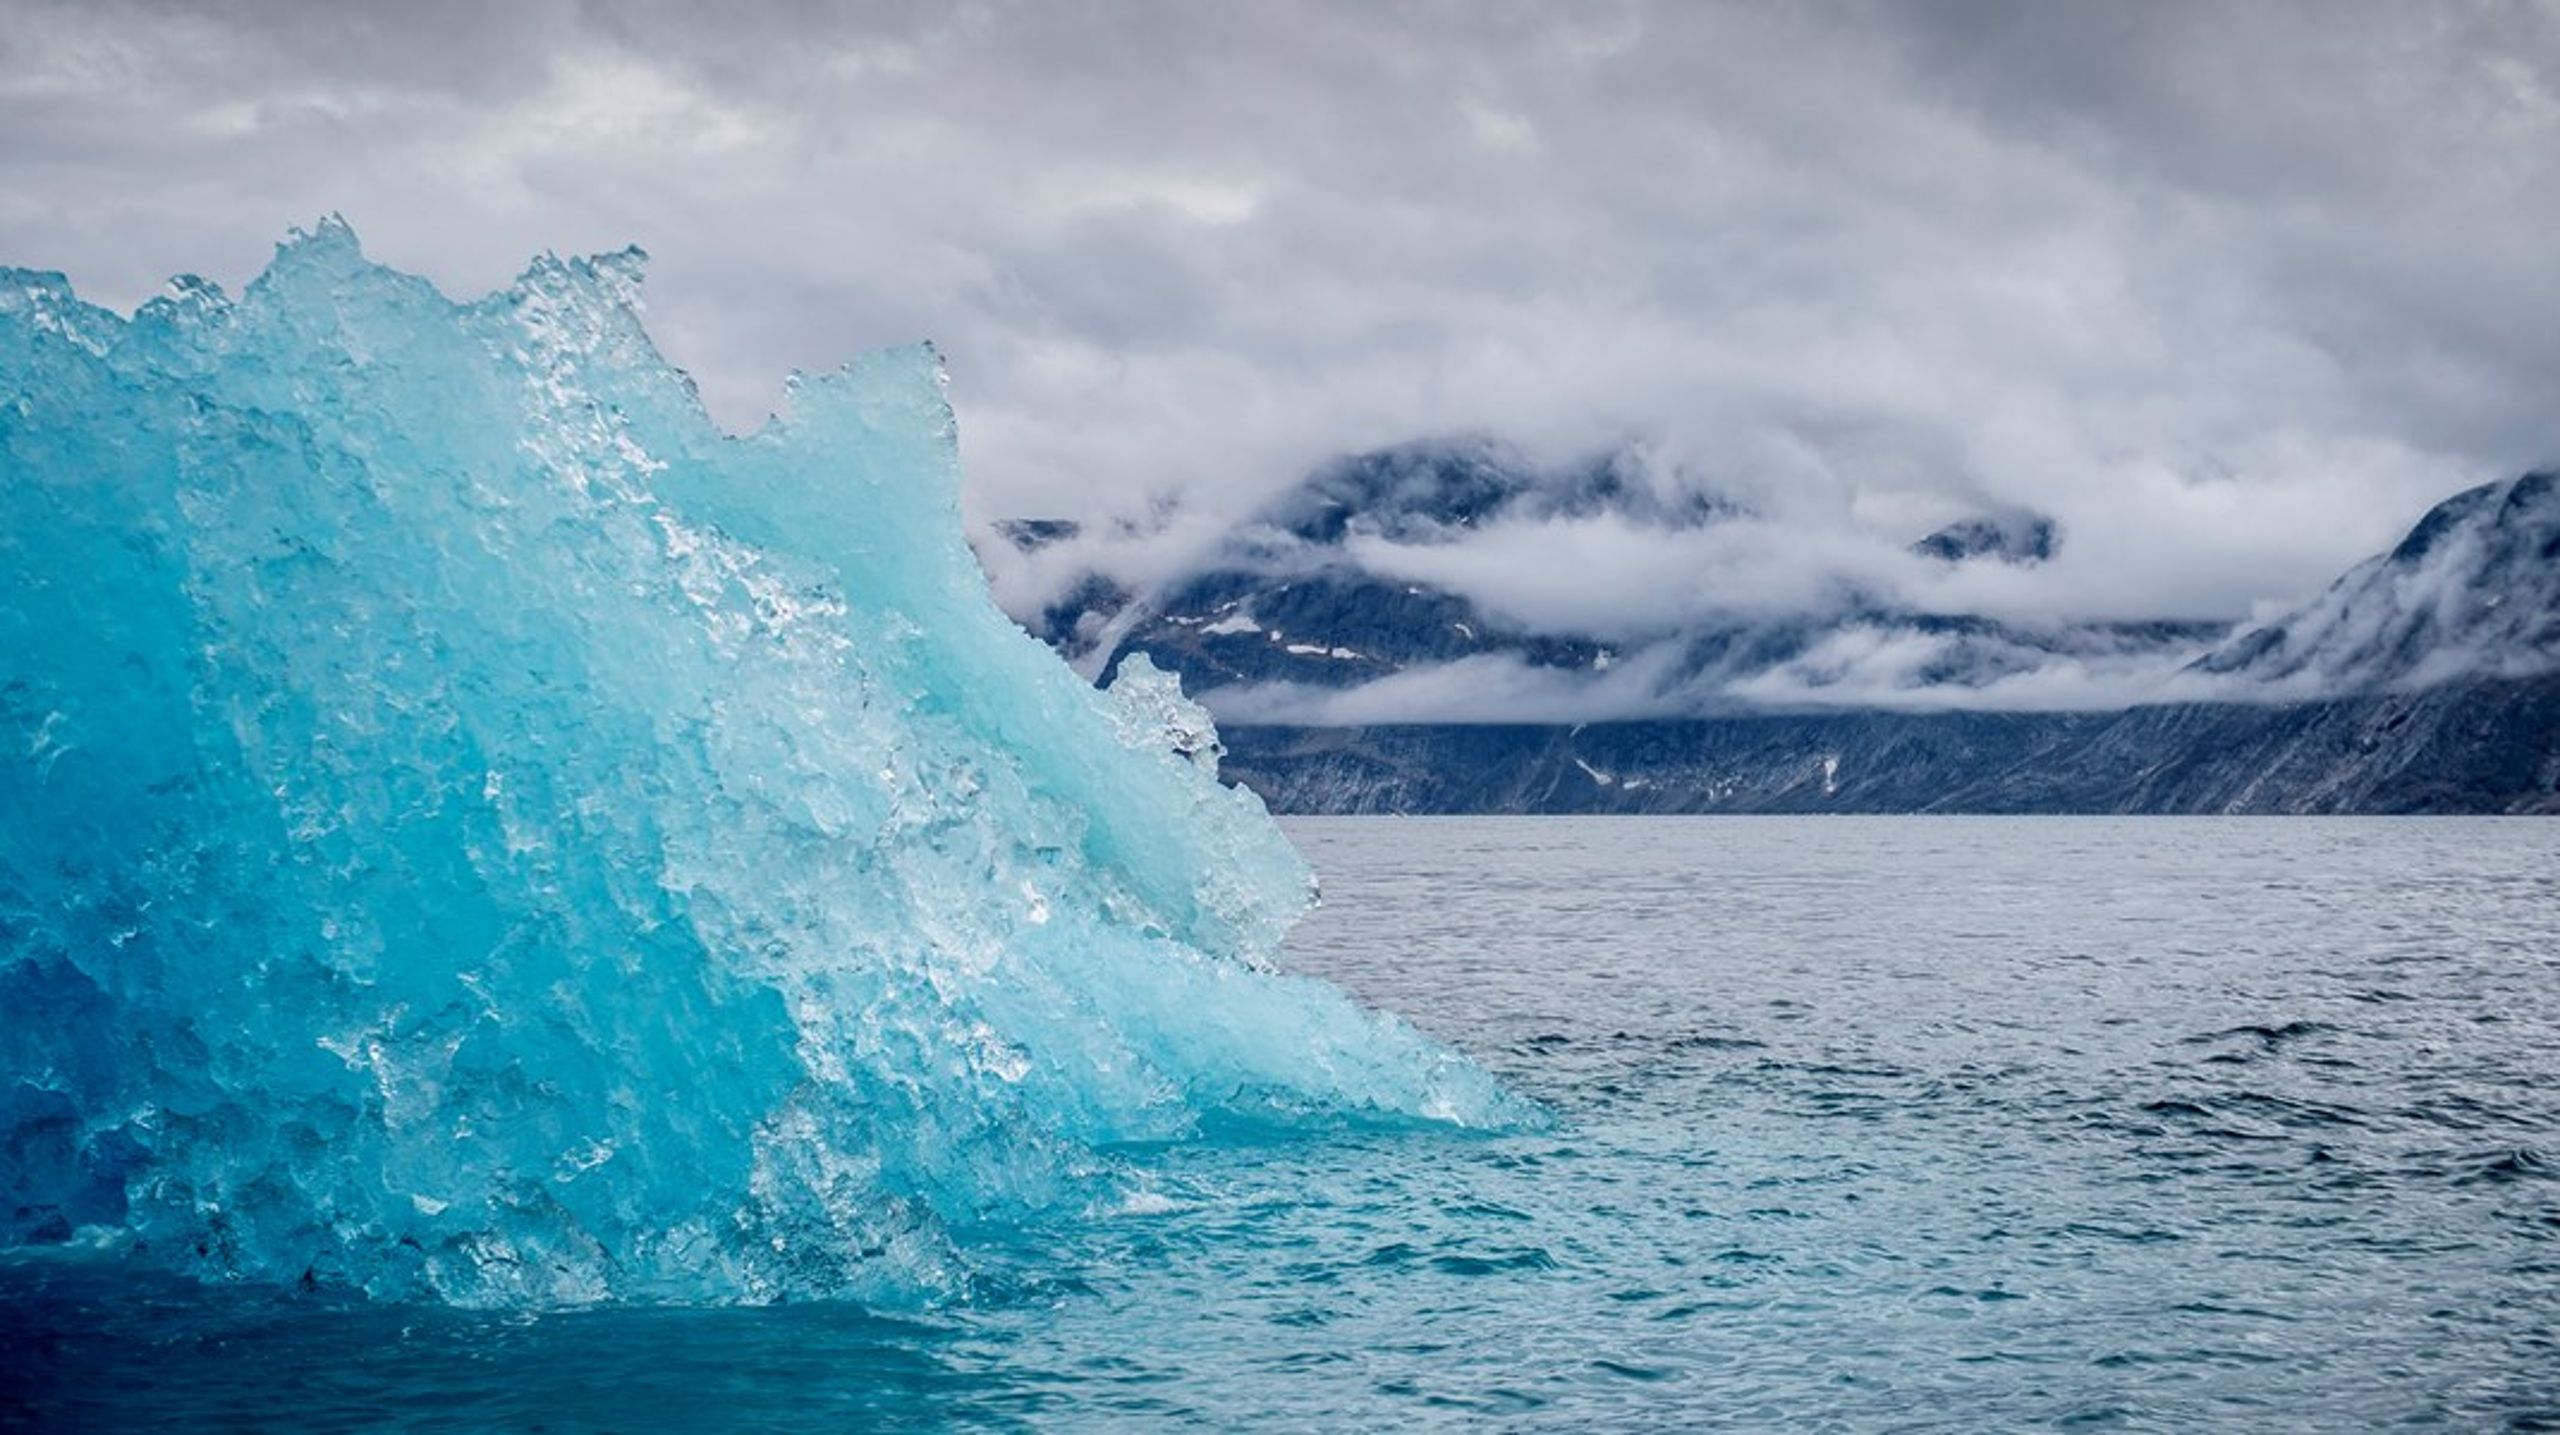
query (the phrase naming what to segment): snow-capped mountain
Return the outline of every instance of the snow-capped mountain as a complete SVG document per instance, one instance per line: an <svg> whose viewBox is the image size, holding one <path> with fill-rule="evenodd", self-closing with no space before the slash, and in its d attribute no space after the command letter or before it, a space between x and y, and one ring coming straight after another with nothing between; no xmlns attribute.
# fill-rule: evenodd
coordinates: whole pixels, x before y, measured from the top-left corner
<svg viewBox="0 0 2560 1435"><path fill-rule="evenodd" d="M2061 533L2054 520L2041 514L2015 513L1996 516L1976 516L1955 521L1911 545L1913 553L1950 563L1985 557L2026 567L2053 559L2060 547Z"/></svg>
<svg viewBox="0 0 2560 1435"><path fill-rule="evenodd" d="M2273 694L2296 695L2423 687L2466 676L2523 677L2560 668L2560 476L2538 472L2460 492L2431 510L2394 549L2355 566L2314 602L2278 621L2242 632L2198 662L2196 670L2261 683Z"/></svg>
<svg viewBox="0 0 2560 1435"><path fill-rule="evenodd" d="M1842 573L1788 605L1768 602L1746 560L1785 540L1746 505L1626 451L1544 468L1487 441L1418 443L1338 460L1238 523L1202 562L1142 594L1098 574L1083 574L1025 624L1098 677L1130 652L1148 652L1229 722L1334 721L1345 711L1482 721L1492 710L1469 706L1468 690L1481 688L1558 717L1684 715L1770 707L1941 706L2065 667L2076 678L2172 673L2224 634L2225 625L2170 622L2033 622L1918 607L1871 581ZM1674 578L1691 589L1687 609L1642 624L1579 624L1487 603L1455 586L1403 571L1492 535L1510 535L1528 564L1566 562L1537 552L1537 534L1593 534L1638 546L1687 542L1699 557ZM1939 572L1965 564L2036 565L2057 552L2060 530L2044 515L2013 512L1962 519L1884 558ZM1035 521L998 525L1000 539L1027 555L1074 536L1072 525ZM1584 558L1593 585L1628 581Z"/></svg>
<svg viewBox="0 0 2560 1435"><path fill-rule="evenodd" d="M1394 566L1533 522L1684 535L1711 556L1721 535L1759 522L1744 505L1651 472L1626 455L1544 470L1488 445L1417 444L1332 464L1229 531L1203 559L1140 592L1098 573L1079 573L1030 625L1094 675L1143 650L1219 709L1230 750L1227 771L1285 811L2560 811L2560 479L2542 472L2459 493L2297 612L2241 631L2199 622L2031 623L1925 608L1855 581L1830 584L1793 608L1712 605L1659 631L1631 636L1537 624ZM1952 523L1911 545L1904 560L1940 572L2000 573L2053 560L2061 530L2042 515L1995 512ZM2119 675L2114 702L2007 702L2063 674ZM1048 522L998 530L1018 554L1074 539L1073 528ZM1496 688L1504 706L1471 713L1450 696ZM1711 596L1723 574L1696 577Z"/></svg>

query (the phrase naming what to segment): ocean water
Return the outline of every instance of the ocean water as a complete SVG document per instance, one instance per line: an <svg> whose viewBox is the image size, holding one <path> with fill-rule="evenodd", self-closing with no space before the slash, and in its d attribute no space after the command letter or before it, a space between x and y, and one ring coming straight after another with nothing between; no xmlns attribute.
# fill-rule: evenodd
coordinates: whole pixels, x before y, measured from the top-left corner
<svg viewBox="0 0 2560 1435"><path fill-rule="evenodd" d="M59 1254L0 1265L0 1425L474 1429L1124 1428L1667 1427L1826 1429L2560 1427L2560 823L2527 820L1553 819L1291 821L1328 897L1292 940L1293 962L1465 1051L1553 1115L1545 1129L1467 1136L1369 1126L1131 1150L1150 1186L1124 1209L1012 1236L966 1303L889 1315L840 1304L495 1315L143 1280Z"/></svg>

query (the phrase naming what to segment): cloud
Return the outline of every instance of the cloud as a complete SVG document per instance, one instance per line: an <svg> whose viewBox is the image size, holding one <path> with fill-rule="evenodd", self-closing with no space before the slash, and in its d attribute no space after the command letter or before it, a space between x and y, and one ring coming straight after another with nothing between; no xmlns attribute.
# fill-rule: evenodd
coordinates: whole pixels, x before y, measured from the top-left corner
<svg viewBox="0 0 2560 1435"><path fill-rule="evenodd" d="M1216 688L1198 696L1221 723L1308 726L1355 726L1403 723L1579 723L1707 716L1721 713L1841 710L1954 711L2109 711L2146 703L2194 701L2286 701L2321 695L2309 682L2277 686L2186 670L2205 644L2145 645L2055 652L1990 646L2017 668L1963 683L1943 681L1932 671L1967 658L1962 639L1891 625L1852 622L1821 632L1802 653L1777 663L1738 672L1691 669L1679 640L1660 641L1617 656L1601 671L1539 666L1506 652L1413 667L1345 689L1290 683L1255 683Z"/></svg>
<svg viewBox="0 0 2560 1435"><path fill-rule="evenodd" d="M497 286L538 250L651 249L653 326L726 422L752 425L790 370L925 336L950 354L976 514L1145 517L1173 497L1185 519L1108 554L1154 568L1330 455L1440 432L1488 431L1555 455L1641 437L1792 530L1853 535L1873 557L1973 507L2018 504L2056 515L2073 536L2061 560L2029 574L1965 579L2015 611L2230 617L2309 593L2453 488L2554 456L2550 390L2560 362L2560 9L2541 3L2249 0L2112 6L1993 2L1496 6L594 5L562 0L442 6L19 0L0 36L0 258L67 269L91 296L129 306L178 269L239 283L288 225L344 210L379 256L466 293ZM1594 583L1675 561L1588 532ZM1839 557L1811 538L1771 547L1780 568Z"/></svg>
<svg viewBox="0 0 2560 1435"><path fill-rule="evenodd" d="M1499 522L1442 543L1398 543L1356 536L1346 545L1351 556L1372 574L1458 593L1500 620L1529 631L1623 640L1656 637L1708 620L1761 618L1838 609L1853 597L1860 578L1890 570L1918 575L1924 564L1905 552L1852 533L1737 519L1686 530L1647 525L1607 512L1591 517Z"/></svg>
<svg viewBox="0 0 2560 1435"><path fill-rule="evenodd" d="M1322 688L1286 682L1216 688L1200 698L1221 724L1351 726L1416 722L1469 723L1572 723L1695 715L1696 703L1667 683L1676 655L1666 644L1601 673L1533 666L1510 654L1490 654L1411 668L1350 688Z"/></svg>

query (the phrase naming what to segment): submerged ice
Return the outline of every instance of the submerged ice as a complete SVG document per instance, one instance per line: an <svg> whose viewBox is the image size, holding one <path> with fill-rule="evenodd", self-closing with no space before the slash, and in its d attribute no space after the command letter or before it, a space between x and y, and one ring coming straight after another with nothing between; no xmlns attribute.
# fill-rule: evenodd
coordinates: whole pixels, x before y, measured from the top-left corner
<svg viewBox="0 0 2560 1435"><path fill-rule="evenodd" d="M930 350L892 351L792 386L789 418L744 439L720 434L638 321L638 254L537 262L511 289L467 305L368 260L335 221L290 241L238 299L186 279L127 319L80 302L59 275L0 269L0 1135L0 1248L85 1241L201 1273L501 1306L606 1299L921 1298L966 1287L977 1243L1128 1198L1127 1146L1334 1118L1500 1122L1506 1100L1463 1060L1269 961L1313 891L1306 869L1250 795L1217 785L1207 720L1143 662L1098 694L996 611L960 534L955 433Z"/></svg>

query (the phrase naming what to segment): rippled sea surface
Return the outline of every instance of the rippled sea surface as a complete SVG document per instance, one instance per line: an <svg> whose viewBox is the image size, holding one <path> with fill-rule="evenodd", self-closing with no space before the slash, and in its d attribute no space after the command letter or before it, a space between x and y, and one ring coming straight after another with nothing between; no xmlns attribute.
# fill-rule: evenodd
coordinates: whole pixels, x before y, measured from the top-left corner
<svg viewBox="0 0 2560 1435"><path fill-rule="evenodd" d="M1294 821L1329 895L1295 942L1298 962L1466 1050L1556 1114L1551 1130L1492 1138L1363 1131L1137 1153L1164 1199L1044 1234L1005 1259L1014 1275L967 1308L891 1318L842 1307L584 1312L525 1319L357 1306L323 1297L150 1287L54 1261L0 1271L0 1424L589 1429L991 1427L1728 1426L1761 1429L2560 1427L2560 823L2547 820L1539 819Z"/></svg>

